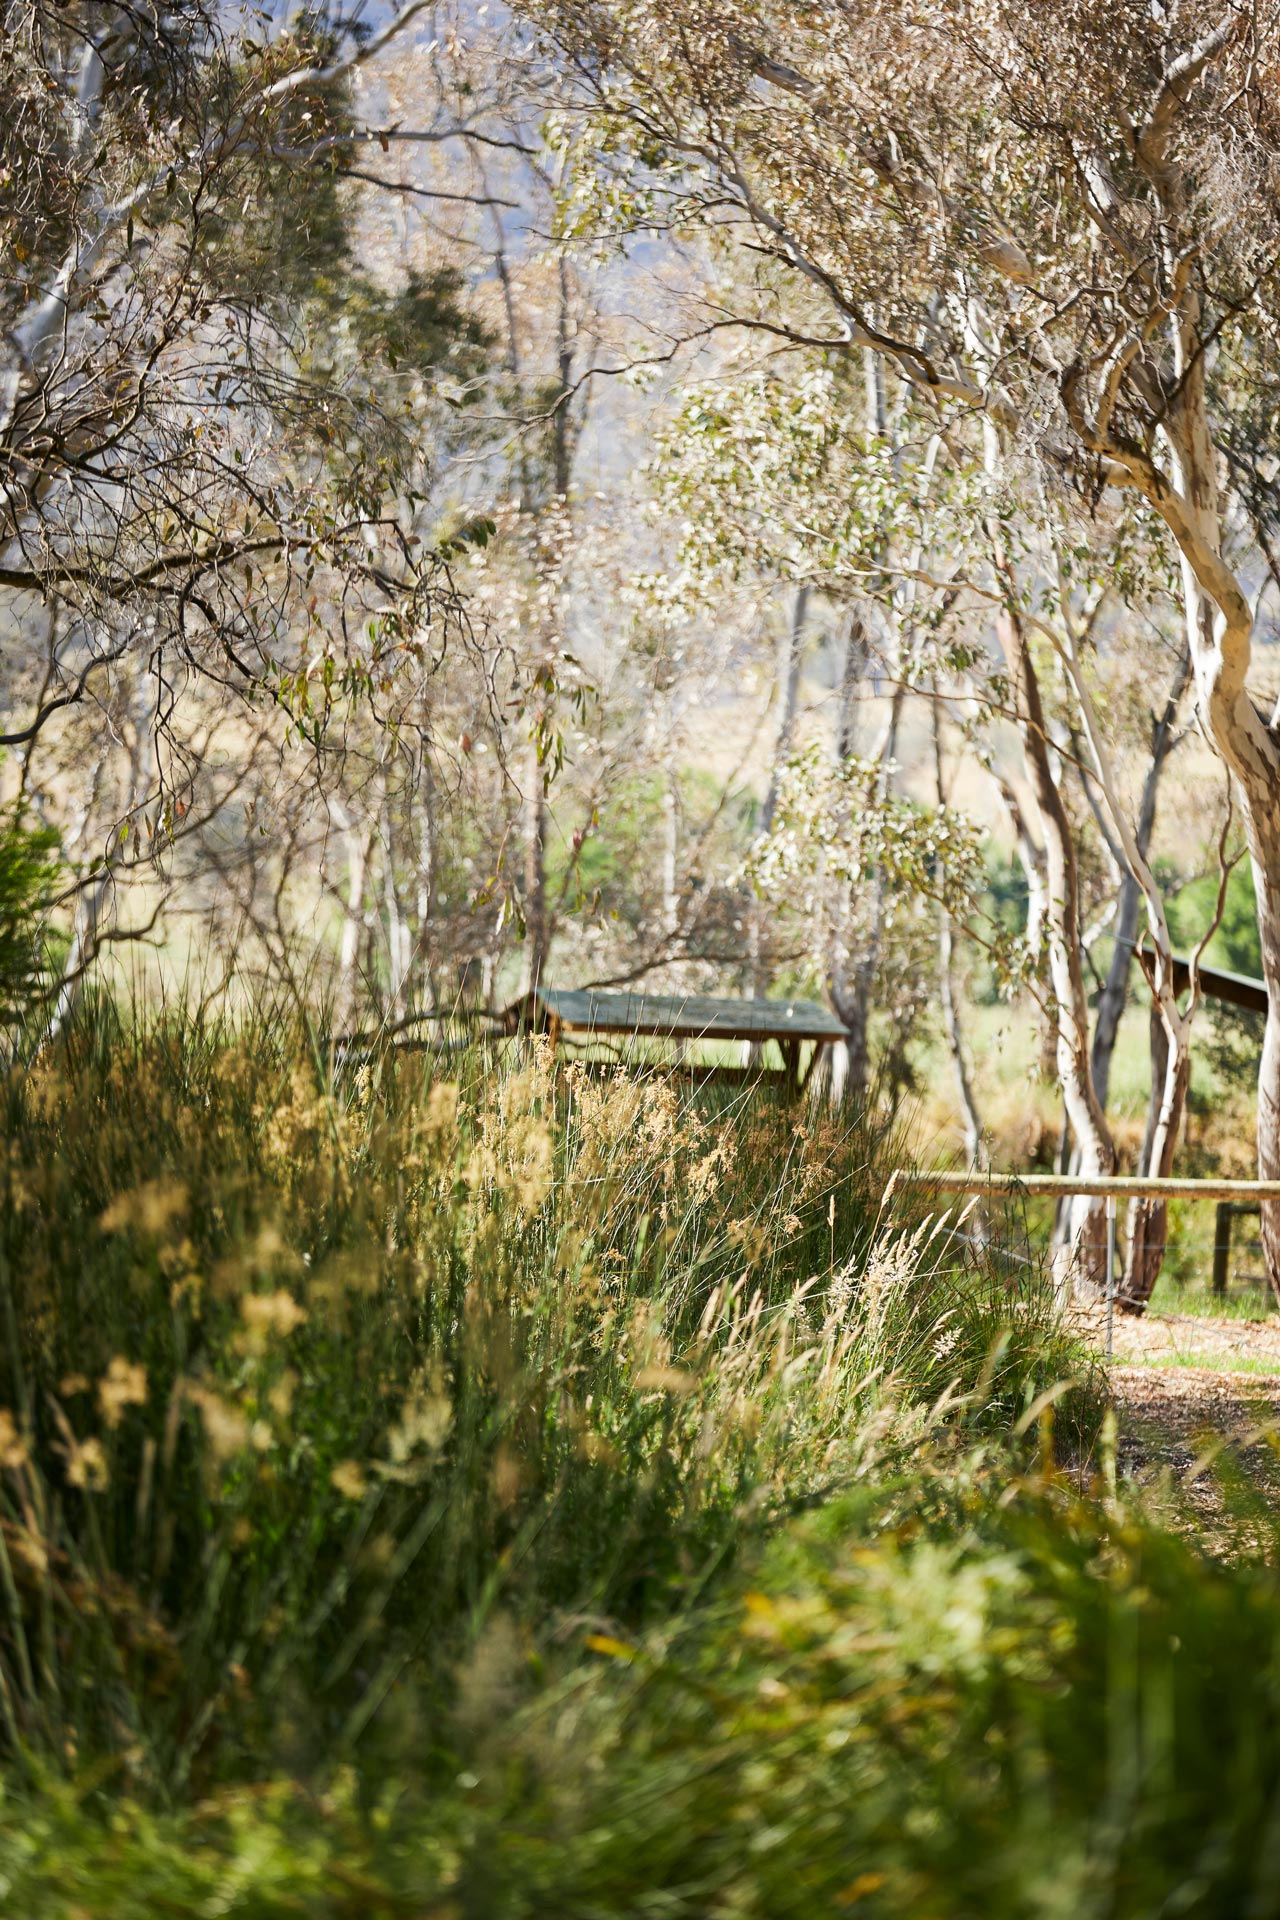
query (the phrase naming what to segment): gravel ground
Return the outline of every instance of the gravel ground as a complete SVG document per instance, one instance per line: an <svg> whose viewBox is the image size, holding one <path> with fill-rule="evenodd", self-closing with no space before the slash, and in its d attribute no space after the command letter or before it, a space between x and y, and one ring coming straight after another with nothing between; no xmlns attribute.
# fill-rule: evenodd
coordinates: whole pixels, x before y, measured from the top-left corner
<svg viewBox="0 0 1280 1920"><path fill-rule="evenodd" d="M1149 1313L1140 1319L1116 1315L1111 1385L1118 1416L1118 1467L1120 1474L1149 1491L1174 1523L1194 1528L1210 1551L1233 1555L1261 1552L1280 1559L1280 1318L1250 1321L1220 1317ZM1105 1346L1105 1317L1099 1310L1080 1313L1080 1330L1099 1351Z"/></svg>
<svg viewBox="0 0 1280 1920"><path fill-rule="evenodd" d="M1280 1388L1280 1315L1254 1320L1186 1314L1149 1312L1143 1316L1115 1315L1114 1348L1117 1360L1132 1366L1202 1368L1215 1373L1244 1371L1257 1376L1261 1385L1272 1374ZM1104 1318L1100 1313L1089 1317L1094 1339L1103 1333Z"/></svg>

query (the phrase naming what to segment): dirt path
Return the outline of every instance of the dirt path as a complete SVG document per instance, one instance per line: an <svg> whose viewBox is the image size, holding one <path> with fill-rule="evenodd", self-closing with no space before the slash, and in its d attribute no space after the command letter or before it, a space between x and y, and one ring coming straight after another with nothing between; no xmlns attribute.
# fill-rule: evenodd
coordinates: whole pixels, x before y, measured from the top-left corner
<svg viewBox="0 0 1280 1920"><path fill-rule="evenodd" d="M1280 1504L1280 1317L1260 1320L1150 1313L1139 1320L1116 1316L1111 1381L1118 1418L1118 1469L1168 1508L1170 1520L1194 1527L1212 1552L1276 1551ZM1081 1331L1100 1352L1104 1345L1104 1318L1098 1313L1083 1317Z"/></svg>
<svg viewBox="0 0 1280 1920"><path fill-rule="evenodd" d="M1252 1320L1220 1316L1149 1312L1139 1318L1117 1314L1114 1325L1114 1346L1117 1360L1137 1366L1194 1367L1217 1373L1243 1374L1264 1383L1271 1377L1280 1388L1280 1314ZM1090 1318L1091 1336L1100 1340L1104 1330L1104 1318L1100 1311Z"/></svg>

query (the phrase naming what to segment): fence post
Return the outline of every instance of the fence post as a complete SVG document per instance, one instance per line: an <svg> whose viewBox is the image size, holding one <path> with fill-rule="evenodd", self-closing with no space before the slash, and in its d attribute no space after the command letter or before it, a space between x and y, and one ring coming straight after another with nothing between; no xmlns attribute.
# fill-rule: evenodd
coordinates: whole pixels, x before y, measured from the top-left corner
<svg viewBox="0 0 1280 1920"><path fill-rule="evenodd" d="M1215 1294L1226 1294L1228 1283L1233 1218L1235 1213L1234 1204L1228 1201L1219 1201L1215 1211L1215 1238L1212 1274L1212 1289Z"/></svg>

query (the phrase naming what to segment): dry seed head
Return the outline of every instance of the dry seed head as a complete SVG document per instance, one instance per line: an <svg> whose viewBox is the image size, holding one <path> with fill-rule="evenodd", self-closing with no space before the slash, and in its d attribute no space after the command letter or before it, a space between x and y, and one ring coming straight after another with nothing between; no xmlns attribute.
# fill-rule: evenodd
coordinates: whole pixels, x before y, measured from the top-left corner
<svg viewBox="0 0 1280 1920"><path fill-rule="evenodd" d="M452 1406L439 1375L418 1386L402 1405L400 1422L388 1434L388 1447L392 1464L391 1473L404 1468L415 1453L424 1452L429 1456L437 1453L442 1446L452 1424Z"/></svg>
<svg viewBox="0 0 1280 1920"><path fill-rule="evenodd" d="M67 1453L67 1477L69 1484L88 1492L101 1492L109 1485L109 1474L105 1454L100 1441L94 1436L80 1442L73 1442Z"/></svg>
<svg viewBox="0 0 1280 1920"><path fill-rule="evenodd" d="M190 1238L185 1236L180 1242L161 1248L158 1258L160 1269L168 1277L199 1281L195 1271L198 1261L196 1250Z"/></svg>
<svg viewBox="0 0 1280 1920"><path fill-rule="evenodd" d="M241 1297L240 1311L247 1328L257 1344L263 1344L269 1336L287 1337L305 1323L308 1317L307 1311L287 1290L281 1289L271 1294L247 1293Z"/></svg>
<svg viewBox="0 0 1280 1920"><path fill-rule="evenodd" d="M459 1088L455 1083L441 1082L432 1086L428 1095L424 1125L429 1138L435 1140L446 1134L452 1134L456 1128L459 1099Z"/></svg>
<svg viewBox="0 0 1280 1920"><path fill-rule="evenodd" d="M44 1540L28 1525L17 1525L8 1537L7 1543L11 1551L36 1577L41 1578L48 1573L50 1562L49 1550Z"/></svg>
<svg viewBox="0 0 1280 1920"><path fill-rule="evenodd" d="M0 1468L15 1470L24 1466L28 1458L27 1450L10 1409L0 1407Z"/></svg>
<svg viewBox="0 0 1280 1920"><path fill-rule="evenodd" d="M240 1411L226 1401L214 1390L191 1380L183 1383L184 1398L199 1410L205 1437L214 1458L221 1463L244 1449L251 1436L250 1423Z"/></svg>
<svg viewBox="0 0 1280 1920"><path fill-rule="evenodd" d="M697 1375L687 1370L671 1366L662 1365L642 1367L635 1375L635 1385L638 1390L663 1392L682 1397L692 1392L697 1385Z"/></svg>
<svg viewBox="0 0 1280 1920"><path fill-rule="evenodd" d="M353 1502L361 1499L365 1494L368 1482L364 1470L357 1461L348 1459L335 1464L330 1474L331 1485L344 1498Z"/></svg>
<svg viewBox="0 0 1280 1920"><path fill-rule="evenodd" d="M281 1421L287 1420L291 1412L298 1381L298 1374L293 1369L285 1369L269 1390L267 1398L271 1411Z"/></svg>
<svg viewBox="0 0 1280 1920"><path fill-rule="evenodd" d="M531 1118L509 1142L509 1167L511 1182L522 1210L529 1214L535 1213L541 1206L550 1190L553 1166L553 1143L549 1128Z"/></svg>
<svg viewBox="0 0 1280 1920"><path fill-rule="evenodd" d="M145 1405L148 1397L147 1371L141 1364L131 1362L122 1356L114 1356L98 1384L98 1405L104 1421L108 1428L113 1430L119 1426L128 1407Z"/></svg>
<svg viewBox="0 0 1280 1920"><path fill-rule="evenodd" d="M308 1291L316 1304L335 1303L351 1295L371 1296L377 1293L381 1283L382 1269L375 1250L366 1245L336 1251L323 1260L312 1276Z"/></svg>
<svg viewBox="0 0 1280 1920"><path fill-rule="evenodd" d="M515 1505L524 1483L524 1471L519 1457L506 1442L499 1444L492 1468L492 1484L495 1497L503 1510L509 1510Z"/></svg>
<svg viewBox="0 0 1280 1920"><path fill-rule="evenodd" d="M118 1232L132 1227L153 1238L162 1238L175 1221L186 1216L188 1204L187 1189L179 1183L158 1180L147 1182L116 1197L100 1216L99 1224L104 1232Z"/></svg>
<svg viewBox="0 0 1280 1920"><path fill-rule="evenodd" d="M688 1176L688 1184L694 1201L702 1202L712 1197L720 1183L720 1169L728 1170L729 1163L724 1159L722 1148L718 1146L693 1167Z"/></svg>
<svg viewBox="0 0 1280 1920"><path fill-rule="evenodd" d="M56 1114L62 1102L66 1086L61 1074L52 1064L38 1058L24 1076L23 1088L28 1106L39 1118L50 1119Z"/></svg>
<svg viewBox="0 0 1280 1920"><path fill-rule="evenodd" d="M269 1223L262 1226L252 1242L242 1251L218 1263L212 1275L214 1290L223 1297L244 1293L253 1281L267 1274L288 1274L300 1270L301 1263L296 1253L288 1246L275 1226Z"/></svg>

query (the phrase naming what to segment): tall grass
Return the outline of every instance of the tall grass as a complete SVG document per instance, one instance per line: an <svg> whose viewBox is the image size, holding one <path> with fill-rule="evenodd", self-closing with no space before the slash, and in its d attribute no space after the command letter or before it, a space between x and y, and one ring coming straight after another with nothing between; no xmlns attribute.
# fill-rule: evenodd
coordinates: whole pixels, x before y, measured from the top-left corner
<svg viewBox="0 0 1280 1920"><path fill-rule="evenodd" d="M967 1430L1007 1427L1079 1358L1055 1331L1048 1295L974 1261L917 1199L882 1204L892 1143L756 1093L726 1104L655 1079L595 1078L537 1048L503 1058L477 1047L450 1060L383 1053L335 1067L306 1028L262 1014L234 1031L187 1015L149 1028L97 1014L4 1088L0 1299L0 1736L13 1764L45 1779L105 1764L117 1788L172 1803L226 1779L412 1750L417 1768L448 1767L469 1661L497 1623L535 1661L588 1623L625 1635L687 1610L708 1594L753 1533L855 1481L885 1431L904 1437L944 1418Z"/></svg>
<svg viewBox="0 0 1280 1920"><path fill-rule="evenodd" d="M1126 1495L1088 1361L1064 1338L1034 1270L977 1249L918 1187L885 1195L898 1141L753 1091L733 1098L559 1066L542 1050L330 1059L310 1029L262 1012L235 1030L188 1017L132 1027L97 1013L4 1090L0 1274L0 1910L44 1920L152 1920L167 1913L251 1920L800 1920L852 1912L894 1920L1126 1920L1280 1913L1280 1605L1271 1514L1223 1470L1230 1564L1210 1560Z"/></svg>
<svg viewBox="0 0 1280 1920"><path fill-rule="evenodd" d="M449 1773L419 1753L379 1767L336 1767L321 1781L226 1786L174 1815L119 1801L108 1819L87 1817L82 1788L53 1785L0 1798L0 1873L12 1911L51 1920L152 1920L156 1914L220 1914L239 1920L354 1920L354 1916L432 1916L432 1920L705 1920L801 1920L850 1912L886 1920L1152 1920L1159 1915L1270 1917L1279 1911L1280 1593L1274 1563L1214 1564L1113 1493L1114 1457L1104 1445L1100 1483L1083 1489L1053 1468L1050 1449L1021 1473L992 1445L956 1446L911 1459L882 1452L864 1479L816 1511L749 1538L732 1573L694 1607L627 1636L582 1619L539 1656L513 1622L494 1614L462 1671Z"/></svg>

